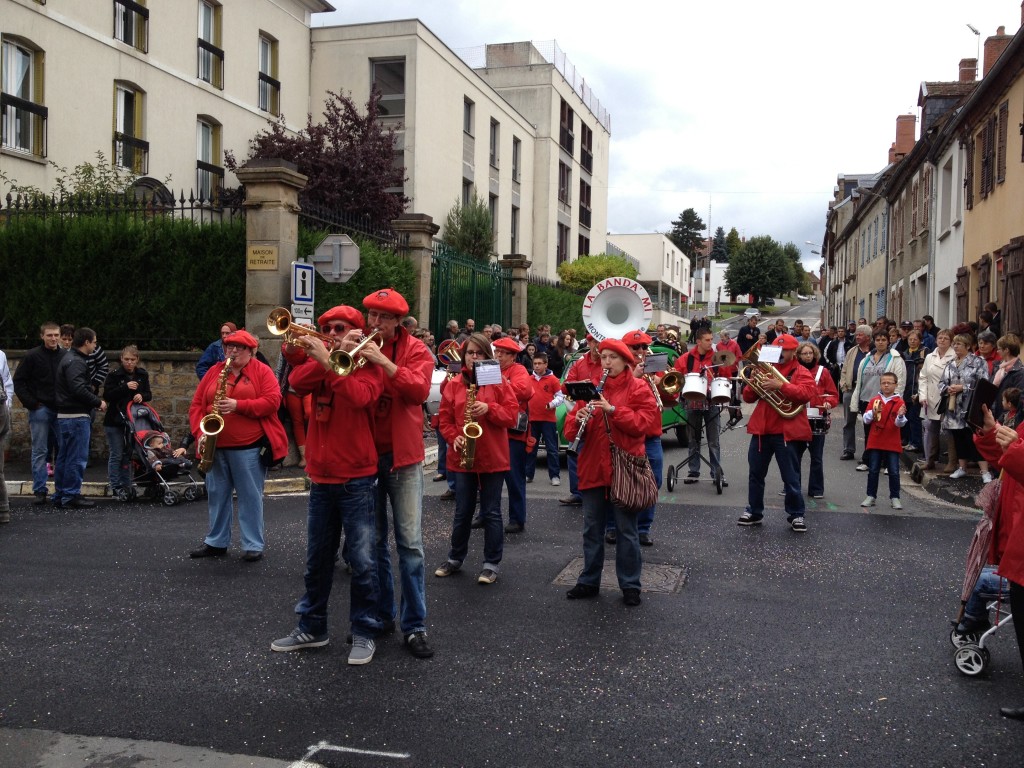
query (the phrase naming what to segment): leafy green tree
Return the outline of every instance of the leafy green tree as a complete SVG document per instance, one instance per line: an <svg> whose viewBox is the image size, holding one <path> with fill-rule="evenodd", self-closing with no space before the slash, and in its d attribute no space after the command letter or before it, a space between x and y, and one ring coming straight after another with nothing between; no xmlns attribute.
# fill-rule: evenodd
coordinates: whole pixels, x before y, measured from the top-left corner
<svg viewBox="0 0 1024 768"><path fill-rule="evenodd" d="M728 253L728 260L731 261L734 256L742 250L744 243L736 228L732 227L726 237L726 245Z"/></svg>
<svg viewBox="0 0 1024 768"><path fill-rule="evenodd" d="M724 263L729 261L729 252L726 239L726 234L723 227L717 227L713 240L710 257L712 261Z"/></svg>
<svg viewBox="0 0 1024 768"><path fill-rule="evenodd" d="M704 222L693 208L688 208L681 213L678 219L672 222L673 228L668 237L679 249L689 257L691 264L691 268L694 266L697 252L702 248L704 241L703 233L705 228Z"/></svg>
<svg viewBox="0 0 1024 768"><path fill-rule="evenodd" d="M464 255L486 262L494 255L494 240L491 217L487 203L474 192L472 199L465 205L457 201L448 212L442 234L442 242Z"/></svg>
<svg viewBox="0 0 1024 768"><path fill-rule="evenodd" d="M751 238L745 245L731 260L725 276L727 289L731 295L753 294L755 303L759 303L766 297L779 294L792 279L791 266L782 246L767 235Z"/></svg>
<svg viewBox="0 0 1024 768"><path fill-rule="evenodd" d="M803 292L804 272L801 260L801 251L793 242L787 242L783 247L783 251L788 260L790 279L786 287L784 292Z"/></svg>
<svg viewBox="0 0 1024 768"><path fill-rule="evenodd" d="M636 280L639 271L630 263L621 257L603 254L598 255L581 257L571 262L563 262L557 269L561 282L571 290L586 291L599 282L610 277L625 277Z"/></svg>

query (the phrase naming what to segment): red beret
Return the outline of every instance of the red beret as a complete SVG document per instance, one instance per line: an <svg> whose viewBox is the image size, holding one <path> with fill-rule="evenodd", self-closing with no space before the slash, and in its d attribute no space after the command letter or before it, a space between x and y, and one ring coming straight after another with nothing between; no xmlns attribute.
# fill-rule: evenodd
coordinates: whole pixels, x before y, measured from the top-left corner
<svg viewBox="0 0 1024 768"><path fill-rule="evenodd" d="M779 334L773 342L773 346L778 346L787 349L794 350L798 348L799 344L798 340L790 334Z"/></svg>
<svg viewBox="0 0 1024 768"><path fill-rule="evenodd" d="M606 339L600 343L598 347L599 351L611 351L622 357L627 364L632 365L637 362L630 349L622 341L614 339Z"/></svg>
<svg viewBox="0 0 1024 768"><path fill-rule="evenodd" d="M223 343L225 346L230 345L240 345L255 350L258 346L258 339L245 330L239 330L232 333L225 338Z"/></svg>
<svg viewBox="0 0 1024 768"><path fill-rule="evenodd" d="M517 354L523 350L517 342L507 337L503 337L491 343L492 347L497 350L498 349L508 351Z"/></svg>
<svg viewBox="0 0 1024 768"><path fill-rule="evenodd" d="M640 330L628 333L622 338L622 342L629 346L636 346L644 344L650 345L652 342L651 336Z"/></svg>
<svg viewBox="0 0 1024 768"><path fill-rule="evenodd" d="M322 327L333 321L339 321L356 328L361 329L365 327L365 320L361 312L353 307L345 305L340 305L332 308L323 313L318 319L319 326Z"/></svg>
<svg viewBox="0 0 1024 768"><path fill-rule="evenodd" d="M238 330L236 324L230 321L226 321L228 322L222 323L221 327L227 326L230 332L234 332Z"/></svg>
<svg viewBox="0 0 1024 768"><path fill-rule="evenodd" d="M401 318L407 315L409 310L408 302L393 288L386 288L372 293L363 299L363 305L369 310L376 310L380 312L389 313Z"/></svg>

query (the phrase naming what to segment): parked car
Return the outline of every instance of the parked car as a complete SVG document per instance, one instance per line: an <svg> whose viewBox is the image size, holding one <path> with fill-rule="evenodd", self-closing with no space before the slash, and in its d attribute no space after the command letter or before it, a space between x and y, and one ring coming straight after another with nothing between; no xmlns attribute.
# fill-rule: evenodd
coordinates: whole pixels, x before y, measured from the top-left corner
<svg viewBox="0 0 1024 768"><path fill-rule="evenodd" d="M750 307L744 311L744 318L755 317L759 317L761 313L756 307Z"/></svg>
<svg viewBox="0 0 1024 768"><path fill-rule="evenodd" d="M764 298L762 303L766 306L775 306L775 302L774 298L770 297L765 297L767 298Z"/></svg>
<svg viewBox="0 0 1024 768"><path fill-rule="evenodd" d="M809 297L805 295L801 294L797 294L797 299L801 301L809 301Z"/></svg>

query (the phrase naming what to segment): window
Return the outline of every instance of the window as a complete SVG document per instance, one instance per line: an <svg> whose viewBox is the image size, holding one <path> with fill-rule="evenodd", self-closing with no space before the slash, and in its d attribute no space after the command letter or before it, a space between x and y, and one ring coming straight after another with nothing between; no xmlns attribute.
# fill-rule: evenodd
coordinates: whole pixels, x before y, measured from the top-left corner
<svg viewBox="0 0 1024 768"><path fill-rule="evenodd" d="M581 234L578 237L578 256L587 256L590 252L590 239Z"/></svg>
<svg viewBox="0 0 1024 768"><path fill-rule="evenodd" d="M498 226L498 197L494 195L489 195L488 207L491 223L492 241L496 239Z"/></svg>
<svg viewBox="0 0 1024 768"><path fill-rule="evenodd" d="M371 83L381 95L380 104L380 114L391 117L404 115L406 102L405 95L405 59L371 61Z"/></svg>
<svg viewBox="0 0 1024 768"><path fill-rule="evenodd" d="M1001 183L1006 179L1006 167L1008 124L1008 102L1003 102L1000 106L998 112L998 131L997 148L996 171L996 181Z"/></svg>
<svg viewBox="0 0 1024 768"><path fill-rule="evenodd" d="M140 176L148 173L148 161L149 143L143 139L143 109L144 93L127 83L115 83L114 102L114 113L113 158L115 165L129 169Z"/></svg>
<svg viewBox="0 0 1024 768"><path fill-rule="evenodd" d="M14 39L4 38L0 50L0 72L2 76L2 87L0 91L0 111L2 118L0 129L0 142L4 148L29 153L38 157L46 157L46 123L48 112L43 103L43 53Z"/></svg>
<svg viewBox="0 0 1024 768"><path fill-rule="evenodd" d="M954 209L953 186L952 159L947 159L941 170L940 180L941 209L939 212L939 226L940 232L945 232L950 229Z"/></svg>
<svg viewBox="0 0 1024 768"><path fill-rule="evenodd" d="M568 261L569 227L562 224L557 224L557 231L556 258L556 266Z"/></svg>
<svg viewBox="0 0 1024 768"><path fill-rule="evenodd" d="M573 132L574 116L574 112L563 98L560 107L560 125L559 142L561 147L572 156L574 149L574 136Z"/></svg>
<svg viewBox="0 0 1024 768"><path fill-rule="evenodd" d="M581 179L579 187L579 213L580 225L590 228L591 224L591 185Z"/></svg>
<svg viewBox="0 0 1024 768"><path fill-rule="evenodd" d="M513 182L519 182L521 175L521 143L519 139L513 136L512 147L512 178Z"/></svg>
<svg viewBox="0 0 1024 768"><path fill-rule="evenodd" d="M994 190L994 174L996 124L996 116L992 114L986 122L981 132L977 135L981 150L978 154L980 184L979 189L980 196L983 200Z"/></svg>
<svg viewBox="0 0 1024 768"><path fill-rule="evenodd" d="M473 127L474 109L474 103L468 99L464 99L464 103L463 126L464 132L470 136L474 135Z"/></svg>
<svg viewBox="0 0 1024 768"><path fill-rule="evenodd" d="M581 135L581 153L580 162L582 167L588 172L592 172L593 158L593 131L581 121L581 125L580 129Z"/></svg>
<svg viewBox="0 0 1024 768"><path fill-rule="evenodd" d="M519 253L519 233L520 209L512 205L510 218L511 232L510 254L515 254Z"/></svg>
<svg viewBox="0 0 1024 768"><path fill-rule="evenodd" d="M114 14L114 38L144 53L148 51L148 27L149 11L145 4L145 0L114 0L113 8Z"/></svg>
<svg viewBox="0 0 1024 768"><path fill-rule="evenodd" d="M199 7L198 38L197 43L198 65L198 78L220 89L224 88L223 77L224 52L220 46L222 33L222 7L205 0L201 0Z"/></svg>
<svg viewBox="0 0 1024 768"><path fill-rule="evenodd" d="M489 163L491 167L498 169L499 150L500 128L499 123L493 119L490 121L489 140Z"/></svg>
<svg viewBox="0 0 1024 768"><path fill-rule="evenodd" d="M473 185L471 181L463 179L462 186L462 191L461 198L463 206L467 206L471 203L473 195Z"/></svg>
<svg viewBox="0 0 1024 768"><path fill-rule="evenodd" d="M280 114L280 82L277 78L278 70L278 41L265 34L260 34L259 39L258 109L276 115Z"/></svg>
<svg viewBox="0 0 1024 768"><path fill-rule="evenodd" d="M223 185L224 169L215 162L221 155L221 126L210 118L201 117L197 122L197 194L201 201L208 202L214 200L218 193L219 188Z"/></svg>
<svg viewBox="0 0 1024 768"><path fill-rule="evenodd" d="M571 203L571 195L570 191L572 176L570 167L567 164L560 162L559 167L558 200L567 205Z"/></svg>

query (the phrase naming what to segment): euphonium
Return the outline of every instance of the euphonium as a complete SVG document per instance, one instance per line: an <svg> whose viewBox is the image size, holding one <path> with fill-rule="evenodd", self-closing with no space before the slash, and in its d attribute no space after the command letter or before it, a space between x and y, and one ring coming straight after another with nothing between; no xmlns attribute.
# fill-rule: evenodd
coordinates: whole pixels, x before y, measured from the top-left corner
<svg viewBox="0 0 1024 768"><path fill-rule="evenodd" d="M459 345L453 338L442 342L437 348L437 357L440 363L447 369L451 363L461 363L461 357L459 351ZM459 375L458 373L452 373L450 372L446 374L449 381Z"/></svg>
<svg viewBox="0 0 1024 768"><path fill-rule="evenodd" d="M340 376L347 376L365 365L367 361L358 353L370 343L376 343L379 347L384 343L379 329L374 329L369 335L364 337L355 348L350 351L340 350L335 350L330 353L329 362L332 370Z"/></svg>
<svg viewBox="0 0 1024 768"><path fill-rule="evenodd" d="M758 396L784 418L791 419L803 412L805 408L804 404L796 404L782 397L779 391L770 391L763 388L762 383L770 378L774 378L784 384L789 382L772 364L758 362L759 351L764 340L760 340L748 350L742 358L751 364L739 370L739 377L755 390Z"/></svg>
<svg viewBox="0 0 1024 768"><path fill-rule="evenodd" d="M473 469L475 458L475 441L482 436L483 432L482 426L473 419L472 410L476 400L477 385L473 383L467 389L466 405L464 412L464 423L462 429L462 433L465 439L461 453L460 466L468 471Z"/></svg>
<svg viewBox="0 0 1024 768"><path fill-rule="evenodd" d="M230 373L233 359L228 356L219 377L210 412L203 417L200 422L200 430L203 436L199 452L200 461L197 468L200 473L206 474L212 467L216 450L217 438L224 428L225 422L219 411L218 401L224 397L226 393L228 377Z"/></svg>

